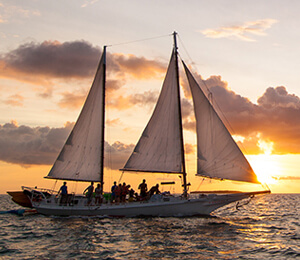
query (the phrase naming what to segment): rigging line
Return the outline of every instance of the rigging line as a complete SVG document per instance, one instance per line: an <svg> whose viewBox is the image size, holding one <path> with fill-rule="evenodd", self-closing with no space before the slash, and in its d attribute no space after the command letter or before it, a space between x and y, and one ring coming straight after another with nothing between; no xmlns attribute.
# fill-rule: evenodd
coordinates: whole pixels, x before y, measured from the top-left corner
<svg viewBox="0 0 300 260"><path fill-rule="evenodd" d="M208 87L205 81L202 78L200 73L200 79L203 84L205 87L207 91L207 97L211 104L213 105L213 102L215 105L221 113L223 118L224 118L229 127L234 134L234 131L228 120L220 108L220 107L216 101L213 97L213 94ZM182 46L191 62L191 65L196 64L192 59L184 45L182 40L180 36L178 34L178 37ZM179 56L181 57L180 54Z"/></svg>
<svg viewBox="0 0 300 260"><path fill-rule="evenodd" d="M113 144L110 145L109 141L110 142L112 143L111 126L106 121L105 133L105 137L106 135L105 141L107 144L104 150L104 153L105 157L104 157L106 165L104 164L107 172L106 176L108 176L108 186L111 187L113 182L112 170L111 170L113 165L112 146ZM107 121L111 119L112 118L111 114L111 110L109 106L107 106L106 109L106 115ZM102 186L102 188L104 192L104 188Z"/></svg>
<svg viewBox="0 0 300 260"><path fill-rule="evenodd" d="M262 187L265 189L269 190L270 192L270 189L266 182L265 183L261 183Z"/></svg>
<svg viewBox="0 0 300 260"><path fill-rule="evenodd" d="M203 176L202 180L196 190L197 191L198 191L200 187L203 183L205 179Z"/></svg>
<svg viewBox="0 0 300 260"><path fill-rule="evenodd" d="M192 64L195 64L192 59L187 50L185 47L185 45L184 45L182 40L179 34L177 34L177 35L182 46L188 57Z"/></svg>
<svg viewBox="0 0 300 260"><path fill-rule="evenodd" d="M167 34L169 35L164 35L148 38L140 39L132 41L125 42L121 43L118 43L106 45L108 47L112 47L116 46L129 44L139 42L145 41L152 40L160 38L163 38L169 36L173 36L173 34Z"/></svg>
<svg viewBox="0 0 300 260"><path fill-rule="evenodd" d="M55 186L56 188L57 182L59 180L56 179L52 187L52 191L55 191Z"/></svg>
<svg viewBox="0 0 300 260"><path fill-rule="evenodd" d="M188 57L190 61L190 63L191 65L196 64L193 60L189 54L189 53L185 47L182 40L181 39L179 35L178 36L178 37L182 46ZM208 97L212 96L212 94L205 82L202 78L201 74L199 74L200 76L200 78L206 89L208 93ZM183 60L180 55L179 55L182 60ZM193 71L195 71L194 68Z"/></svg>
<svg viewBox="0 0 300 260"><path fill-rule="evenodd" d="M124 171L122 171L122 173L118 181L118 184L121 183L122 178L124 174Z"/></svg>

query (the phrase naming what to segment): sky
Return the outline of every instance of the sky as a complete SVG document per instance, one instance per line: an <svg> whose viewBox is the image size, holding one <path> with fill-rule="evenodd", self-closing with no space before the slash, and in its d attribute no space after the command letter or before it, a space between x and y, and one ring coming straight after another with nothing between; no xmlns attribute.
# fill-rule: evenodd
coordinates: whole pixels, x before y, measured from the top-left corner
<svg viewBox="0 0 300 260"><path fill-rule="evenodd" d="M173 44L172 32L177 31L180 57L190 66L196 78L209 88L225 122L261 181L265 181L273 193L300 193L300 90L299 86L300 78L298 71L300 60L300 21L298 13L300 2L295 0L253 1L229 0L225 1L179 0L152 1L138 0L109 0L54 0L50 1L32 0L0 0L0 194L10 190L19 190L22 185L52 188L53 182L44 178L48 173L78 116L92 81L104 45L108 45L107 78L106 178L104 190L108 191L113 181L121 178L136 187L145 176L138 174L123 174L116 170L122 168L150 117L156 102L170 57ZM183 124L187 155L187 168L192 190L220 189L228 185L240 190L240 183L224 183L195 177L195 139L190 95L184 87L182 93ZM168 177L181 185L178 176L159 176L146 176L150 186ZM79 189L87 184L69 184ZM173 191L178 192L178 187L172 187Z"/></svg>

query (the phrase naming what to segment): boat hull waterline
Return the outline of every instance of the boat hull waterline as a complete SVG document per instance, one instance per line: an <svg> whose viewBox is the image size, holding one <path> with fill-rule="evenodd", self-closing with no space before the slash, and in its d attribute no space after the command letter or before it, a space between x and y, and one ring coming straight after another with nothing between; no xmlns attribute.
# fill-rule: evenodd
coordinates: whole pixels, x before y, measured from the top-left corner
<svg viewBox="0 0 300 260"><path fill-rule="evenodd" d="M169 201L164 201L163 199L159 201L135 202L120 204L103 204L99 206L91 205L93 206L82 205L64 206L57 204L47 203L47 201L33 202L34 207L38 213L49 216L51 215L60 216L99 216L122 217L137 217L141 216L166 217L194 216L199 215L208 216L212 212L217 209L233 202L247 198L252 195L246 193L241 194L213 195L203 196L203 198L189 199L174 198Z"/></svg>

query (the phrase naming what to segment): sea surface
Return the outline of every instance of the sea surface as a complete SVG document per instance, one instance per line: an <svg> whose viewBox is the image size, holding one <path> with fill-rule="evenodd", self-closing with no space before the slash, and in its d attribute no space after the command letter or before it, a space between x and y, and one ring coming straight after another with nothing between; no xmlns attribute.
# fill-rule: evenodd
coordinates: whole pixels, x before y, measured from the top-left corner
<svg viewBox="0 0 300 260"><path fill-rule="evenodd" d="M234 203L213 213L211 217L165 218L128 218L72 217L47 217L38 214L21 216L10 214L0 214L0 259L300 259L300 194L271 194L255 197L246 205L237 210ZM0 195L0 211L21 208L12 202L8 195Z"/></svg>

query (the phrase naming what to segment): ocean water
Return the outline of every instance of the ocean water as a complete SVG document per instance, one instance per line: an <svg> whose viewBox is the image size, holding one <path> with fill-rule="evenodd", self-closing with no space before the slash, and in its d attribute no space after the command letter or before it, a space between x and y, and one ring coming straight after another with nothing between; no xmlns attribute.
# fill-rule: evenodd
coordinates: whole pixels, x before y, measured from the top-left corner
<svg viewBox="0 0 300 260"><path fill-rule="evenodd" d="M89 217L82 218L78 217L46 217L38 214L22 216L7 214L0 214L0 259L296 259L300 259L300 194L272 194L254 197L249 204L237 210L234 203L213 213L212 217L166 218L111 218ZM0 211L21 208L12 202L8 195L0 195Z"/></svg>

